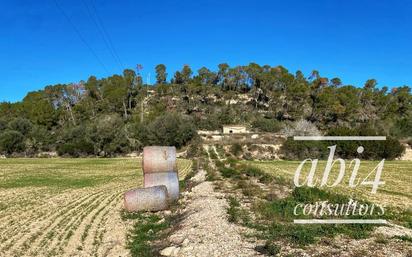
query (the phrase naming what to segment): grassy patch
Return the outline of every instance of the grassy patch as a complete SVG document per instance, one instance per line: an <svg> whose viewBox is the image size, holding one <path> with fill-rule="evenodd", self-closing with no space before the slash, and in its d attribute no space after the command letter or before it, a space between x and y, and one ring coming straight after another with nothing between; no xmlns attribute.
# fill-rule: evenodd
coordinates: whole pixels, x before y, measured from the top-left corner
<svg viewBox="0 0 412 257"><path fill-rule="evenodd" d="M261 226L257 225L256 227L261 230L266 238L270 240L275 240L279 238L285 238L296 244L301 246L311 244L316 242L319 237L332 237L339 234L343 234L356 239L364 238L368 237L373 229L377 225L363 224L333 225L329 224L325 225L318 224L302 225L297 225L292 223L293 219L302 218L317 218L312 215L308 215L304 216L303 214L295 215L294 210L295 206L300 203L313 203L317 201L327 201L331 203L339 203L341 204L348 203L349 198L343 195L329 192L317 188L302 187L294 189L291 195L283 199L263 202L256 204L253 209L259 219L259 224L270 224L267 226ZM361 218L366 219L377 218L377 215L366 215L361 217L355 216L351 216L346 218ZM389 212L378 218L386 218L393 215ZM322 216L322 218L333 218L333 216ZM369 204L366 202L359 202L365 204Z"/></svg>
<svg viewBox="0 0 412 257"><path fill-rule="evenodd" d="M258 246L254 249L257 251L263 254L270 256L276 256L280 253L281 247L277 244L273 242L268 241L262 246Z"/></svg>
<svg viewBox="0 0 412 257"><path fill-rule="evenodd" d="M250 224L251 219L247 211L247 210L241 208L240 202L235 198L233 197L229 197L228 199L229 203L229 207L227 211L228 215L228 218L229 222L233 222L234 223L247 225Z"/></svg>
<svg viewBox="0 0 412 257"><path fill-rule="evenodd" d="M163 218L157 214L144 212L129 212L123 211L121 214L123 220L135 220L133 228L129 233L127 246L130 250L132 257L148 257L157 256L157 251L160 249L155 249L160 246L155 247L151 244L155 241L163 239L168 235L168 228L172 227L177 218L176 216L167 216ZM194 185L191 179L195 174L195 170L198 164L198 160L195 160L192 167L196 167L186 173L184 179L179 181L181 191L188 190ZM170 204L170 209L172 210L178 207L178 203L175 202Z"/></svg>
<svg viewBox="0 0 412 257"><path fill-rule="evenodd" d="M394 238L404 241L411 243L412 243L412 237L408 236L395 236Z"/></svg>
<svg viewBox="0 0 412 257"><path fill-rule="evenodd" d="M385 182L385 186L380 186L376 194L370 194L371 187L359 185L355 188L348 188L349 179L352 172L352 168L347 167L345 171L345 175L342 182L334 188L326 188L327 191L331 191L345 195L349 195L361 199L366 199L372 202L376 202L387 206L391 206L405 210L412 204L412 188L409 183L412 167L412 162L408 161L385 161L384 168L380 180ZM241 161L247 165L252 165L261 169L270 175L283 177L291 185L297 168L301 162L299 161ZM379 161L369 161L361 160L361 164L359 169L357 178L362 180L375 168ZM320 181L327 162L319 160L314 179ZM334 165L331 174L330 181L334 181L338 173L339 165ZM302 172L302 179L306 177L308 173L310 164L305 166ZM346 160L347 166L351 160Z"/></svg>
<svg viewBox="0 0 412 257"><path fill-rule="evenodd" d="M74 188L93 187L108 181L110 180L110 176L105 176L83 177L79 178L73 177L46 174L40 174L38 175L29 175L18 177L12 180L7 180L0 184L0 188L10 188L33 187L53 187L61 189Z"/></svg>
<svg viewBox="0 0 412 257"><path fill-rule="evenodd" d="M151 248L150 242L156 240L161 239L163 236L162 230L163 231L170 226L170 222L167 220L162 220L161 217L155 214L133 213L128 213L124 212L122 215L122 218L127 219L131 219L136 220L134 224L133 228L128 235L128 239L127 248L130 249L131 255L134 257L151 257L155 255L155 251Z"/></svg>
<svg viewBox="0 0 412 257"><path fill-rule="evenodd" d="M199 160L193 160L192 163L192 169L186 173L186 175L183 180L180 180L179 183L179 187L180 191L184 191L189 189L194 186L192 181L191 180L192 177L195 176L198 165Z"/></svg>

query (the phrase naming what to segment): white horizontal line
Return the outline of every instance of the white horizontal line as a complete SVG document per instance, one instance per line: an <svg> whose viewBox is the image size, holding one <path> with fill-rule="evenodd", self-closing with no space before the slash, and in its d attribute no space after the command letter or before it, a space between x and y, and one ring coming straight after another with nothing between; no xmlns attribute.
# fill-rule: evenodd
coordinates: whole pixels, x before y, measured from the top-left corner
<svg viewBox="0 0 412 257"><path fill-rule="evenodd" d="M347 140L348 141L354 141L352 140L361 141L381 141L386 140L386 136L294 136L293 140L298 141L321 141L326 140L343 141Z"/></svg>
<svg viewBox="0 0 412 257"><path fill-rule="evenodd" d="M296 224L387 224L387 221L382 219L295 219L294 222Z"/></svg>

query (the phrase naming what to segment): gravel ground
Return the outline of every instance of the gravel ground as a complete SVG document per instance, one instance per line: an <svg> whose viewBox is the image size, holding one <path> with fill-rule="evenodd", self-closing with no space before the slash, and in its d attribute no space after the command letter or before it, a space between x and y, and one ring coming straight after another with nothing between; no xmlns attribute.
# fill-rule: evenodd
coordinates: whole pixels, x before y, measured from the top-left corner
<svg viewBox="0 0 412 257"><path fill-rule="evenodd" d="M247 232L244 228L228 222L226 210L227 211L228 204L223 194L215 191L211 182L205 181L205 171L201 170L192 180L200 184L192 188L191 192L184 193L183 199L181 199L183 206L187 206L181 211L185 218L174 233L168 238L172 245L160 251L163 256L194 257L231 256L235 257L248 256L262 256L254 250L256 245L252 242L248 242L241 234Z"/></svg>

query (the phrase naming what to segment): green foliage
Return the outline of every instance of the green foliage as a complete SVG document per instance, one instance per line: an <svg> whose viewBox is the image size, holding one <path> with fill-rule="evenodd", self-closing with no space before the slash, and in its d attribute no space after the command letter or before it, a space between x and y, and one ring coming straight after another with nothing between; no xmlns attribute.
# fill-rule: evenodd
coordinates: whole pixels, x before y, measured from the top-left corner
<svg viewBox="0 0 412 257"><path fill-rule="evenodd" d="M264 246L263 248L268 255L271 256L275 256L280 253L281 247L273 242L267 241Z"/></svg>
<svg viewBox="0 0 412 257"><path fill-rule="evenodd" d="M190 142L192 138L196 136L196 131L190 118L176 113L166 113L157 118L146 126L142 125L139 128L138 137L144 145L166 145L175 146L179 148L185 145Z"/></svg>
<svg viewBox="0 0 412 257"><path fill-rule="evenodd" d="M132 257L152 257L155 253L151 247L150 242L161 238L161 232L170 226L170 223L167 221L160 222L162 218L154 214L146 215L142 213L126 213L122 215L124 219L130 219L135 220L134 226L128 236L128 242L127 246L130 250Z"/></svg>
<svg viewBox="0 0 412 257"><path fill-rule="evenodd" d="M1 132L7 128L7 121L4 119L0 119L0 132Z"/></svg>
<svg viewBox="0 0 412 257"><path fill-rule="evenodd" d="M196 136L190 141L190 142L187 149L187 153L186 157L189 158L200 157L202 154L203 149L202 144L200 137Z"/></svg>
<svg viewBox="0 0 412 257"><path fill-rule="evenodd" d="M156 73L156 81L158 84L162 84L166 82L167 75L166 70L166 66L164 64L160 64L155 67Z"/></svg>
<svg viewBox="0 0 412 257"><path fill-rule="evenodd" d="M249 224L251 219L249 215L246 210L241 208L240 202L235 198L234 197L230 197L228 198L229 202L229 207L227 210L228 217L228 221L231 222L239 224L247 225Z"/></svg>
<svg viewBox="0 0 412 257"><path fill-rule="evenodd" d="M24 151L25 147L24 141L24 137L20 132L12 130L6 130L0 134L0 151L7 154L11 154L15 152L20 152Z"/></svg>
<svg viewBox="0 0 412 257"><path fill-rule="evenodd" d="M215 151L214 150L210 150L212 151L209 151L209 155L212 160L214 160L218 159L218 157Z"/></svg>
<svg viewBox="0 0 412 257"><path fill-rule="evenodd" d="M230 152L235 156L239 156L242 152L243 154L243 151L242 146L238 143L234 143L236 144L232 144L230 148Z"/></svg>
<svg viewBox="0 0 412 257"><path fill-rule="evenodd" d="M15 118L8 123L8 128L11 130L17 131L21 133L21 134L25 136L29 134L32 128L32 125L30 121L26 119L22 118Z"/></svg>
<svg viewBox="0 0 412 257"><path fill-rule="evenodd" d="M386 141L296 141L292 138L288 138L281 148L282 151L286 159L298 159L300 160L308 158L312 158L325 159L329 156L330 150L328 147L336 145L335 157L339 157L347 159L358 158L369 160L376 160L383 159L392 160L401 156L405 150L404 146L399 141L387 135ZM329 130L328 135L333 136L371 136L378 135L375 130L367 128L351 129L343 127ZM356 151L359 146L364 146L364 152L360 154Z"/></svg>
<svg viewBox="0 0 412 257"><path fill-rule="evenodd" d="M343 195L328 192L317 188L303 187L298 187L293 190L292 195L286 198L277 200L273 200L255 205L254 209L259 218L260 222L271 222L270 226L254 226L264 232L265 236L268 240L276 240L280 238L286 238L298 245L302 246L315 243L319 237L332 237L339 234L344 234L356 239L368 237L375 226L368 224L332 225L318 225L314 224L306 225L297 225L292 223L293 219L300 218L315 218L311 215L305 216L302 214L295 215L294 210L295 206L300 203L313 203L317 201L327 201L331 203L348 203L349 198ZM376 218L376 215L367 215L362 218Z"/></svg>
<svg viewBox="0 0 412 257"><path fill-rule="evenodd" d="M61 138L61 143L58 144L57 149L59 155L67 155L77 157L90 155L94 154L94 146L92 141L88 135L86 129L82 126L77 127L69 128L63 132L64 133Z"/></svg>
<svg viewBox="0 0 412 257"><path fill-rule="evenodd" d="M280 122L274 119L261 118L257 118L252 124L253 128L259 129L260 131L267 132L271 132L273 133L278 132L281 130L282 126Z"/></svg>
<svg viewBox="0 0 412 257"><path fill-rule="evenodd" d="M20 132L25 138L26 142L24 149L25 154L32 155L45 150L54 151L60 148L67 154L71 154L77 143L66 142L62 136L73 127L83 126L87 133L85 140L93 142L93 155L113 156L140 149L147 144L170 144L175 143L180 147L186 146L191 140L195 129L218 130L225 124L247 124L258 130L265 132L277 132L286 125L301 120L307 120L324 134L336 127L360 128L367 124L376 131L380 131L397 139L411 137L412 125L412 99L410 87L406 86L394 88L390 91L385 87L378 89L376 80L370 78L363 87L344 85L340 79L322 77L319 71L313 71L309 78L299 70L294 75L282 66L261 65L254 63L246 65L233 66L223 63L218 65L217 72L202 66L195 75L188 64L176 72L170 82L167 81L166 65L162 64L156 65L156 85L143 85L142 77L132 70L126 69L121 74L98 79L94 75L79 83L48 85L42 90L28 93L21 102L14 103L0 102L0 133L7 128ZM384 156L389 159L396 158L401 150L393 141L378 147L376 151L363 153L371 158ZM162 117L171 113L177 113L190 123L179 125L176 140L160 135L174 123ZM305 157L311 152L319 156L324 155L322 146L313 148L306 146L298 153L295 146L288 142L285 156L290 159ZM180 132L185 128L189 127L187 136L183 136ZM157 126L161 129L158 133L152 131ZM112 134L106 129L113 125ZM342 154L349 154L350 151L342 150ZM162 120L167 123L167 127L163 126ZM174 125L182 123L180 119ZM30 130L37 130L33 135ZM103 135L98 134L103 130Z"/></svg>
<svg viewBox="0 0 412 257"><path fill-rule="evenodd" d="M394 125L391 129L391 133L395 136L403 138L410 137L412 137L412 119L410 118L403 118L405 119L400 119L396 121Z"/></svg>
<svg viewBox="0 0 412 257"><path fill-rule="evenodd" d="M240 176L240 172L234 169L223 166L219 167L220 174L225 178L239 178Z"/></svg>
<svg viewBox="0 0 412 257"><path fill-rule="evenodd" d="M327 149L328 145L324 142L318 141L296 141L292 138L288 138L281 147L281 151L283 154L285 159L292 160L301 160L309 158L315 159L316 158L323 159L327 159L329 149Z"/></svg>
<svg viewBox="0 0 412 257"><path fill-rule="evenodd" d="M107 181L107 177L86 177L78 178L72 177L62 176L58 174L37 174L35 175L31 175L19 177L13 180L7 180L0 184L0 188L10 188L33 187L47 187L59 189L77 188L92 187L103 183Z"/></svg>
<svg viewBox="0 0 412 257"><path fill-rule="evenodd" d="M394 238L407 242L412 243L412 237L408 236L395 236Z"/></svg>

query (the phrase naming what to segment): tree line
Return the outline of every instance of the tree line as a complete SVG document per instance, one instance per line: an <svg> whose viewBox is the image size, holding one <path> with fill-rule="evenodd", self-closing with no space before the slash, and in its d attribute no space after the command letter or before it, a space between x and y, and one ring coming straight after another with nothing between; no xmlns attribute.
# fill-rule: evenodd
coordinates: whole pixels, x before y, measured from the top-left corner
<svg viewBox="0 0 412 257"><path fill-rule="evenodd" d="M340 78L325 78L316 70L305 76L300 70L293 74L281 66L259 65L251 62L249 65L232 67L227 64L220 64L215 71L202 66L195 74L189 65L185 65L168 79L167 67L163 64L156 65L156 83L152 85L144 84L141 75L130 69L124 70L122 74L99 79L94 76L77 83L50 85L41 90L28 93L22 101L14 103L4 102L0 104L0 150L3 155L34 155L40 152L57 151L60 155L77 156L97 155L102 156L113 156L141 150L143 146L151 144L166 144L181 147L198 143L196 129L213 130L220 129L222 125L236 123L247 124L253 129L270 132L279 132L301 121L309 122L325 135L332 129L341 128L361 129L365 128L399 139L406 139L412 136L412 102L411 89L407 85L392 88L380 87L375 79L368 79L363 86L346 85Z"/></svg>

